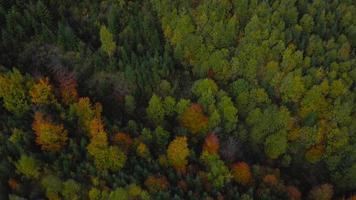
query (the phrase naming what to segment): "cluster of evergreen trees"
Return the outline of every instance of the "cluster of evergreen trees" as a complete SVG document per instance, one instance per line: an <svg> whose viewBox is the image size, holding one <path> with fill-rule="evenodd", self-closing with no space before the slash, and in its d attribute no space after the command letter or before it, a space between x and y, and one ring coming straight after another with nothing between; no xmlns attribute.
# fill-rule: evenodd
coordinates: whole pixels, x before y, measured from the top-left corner
<svg viewBox="0 0 356 200"><path fill-rule="evenodd" d="M119 0L84 0L80 1L60 0L0 0L0 198L13 200L30 199L68 200L77 199L103 200L172 199L244 199L274 199L309 200L355 199L356 182L356 3L352 0L145 0L141 1Z"/></svg>

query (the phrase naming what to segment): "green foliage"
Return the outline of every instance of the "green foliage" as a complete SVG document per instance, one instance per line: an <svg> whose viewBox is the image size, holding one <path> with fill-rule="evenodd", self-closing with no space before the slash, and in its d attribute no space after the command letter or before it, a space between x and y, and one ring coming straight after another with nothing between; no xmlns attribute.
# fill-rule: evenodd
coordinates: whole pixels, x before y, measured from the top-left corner
<svg viewBox="0 0 356 200"><path fill-rule="evenodd" d="M198 101L200 104L204 106L204 108L209 108L207 107L215 103L215 96L218 90L218 87L214 81L210 79L200 79L202 80L198 80L193 84L192 88L192 92L195 96L199 98Z"/></svg>
<svg viewBox="0 0 356 200"><path fill-rule="evenodd" d="M147 115L150 120L157 125L161 124L163 121L165 116L165 112L163 104L161 100L158 96L154 94L151 98L149 102L148 106L146 110Z"/></svg>
<svg viewBox="0 0 356 200"><path fill-rule="evenodd" d="M207 176L209 181L212 182L213 186L218 189L222 188L231 181L232 177L232 175L229 170L225 165L223 161L221 160L217 154L210 154L207 152L203 152L200 159L201 159L203 163L207 166L208 172Z"/></svg>
<svg viewBox="0 0 356 200"><path fill-rule="evenodd" d="M57 199L61 198L58 196L61 194L59 194L62 190L63 185L60 179L57 177L53 175L48 175L44 177L43 177L41 181L41 184L44 189L46 192L46 197L49 199Z"/></svg>
<svg viewBox="0 0 356 200"><path fill-rule="evenodd" d="M348 198L356 189L356 146L355 99L356 63L355 54L356 36L355 1L259 0L205 0L183 1L176 0L110 1L8 1L0 0L0 170L0 199L89 199L93 200L124 199L130 200L145 199L319 199Z"/></svg>
<svg viewBox="0 0 356 200"><path fill-rule="evenodd" d="M277 133L269 136L266 138L265 145L265 151L268 157L275 159L277 158L286 152L287 148L287 142L286 133L282 131L281 131Z"/></svg>
<svg viewBox="0 0 356 200"><path fill-rule="evenodd" d="M17 161L16 166L16 170L20 173L27 177L27 178L36 179L39 177L40 173L40 168L38 162L33 158L29 156L25 155L21 155L20 159Z"/></svg>
<svg viewBox="0 0 356 200"><path fill-rule="evenodd" d="M5 75L0 75L0 96L3 100L3 104L6 109L11 112L18 116L21 116L30 110L30 102L28 94L28 89L31 85L32 81L27 78L20 73L17 69L13 69L13 71L8 73Z"/></svg>
<svg viewBox="0 0 356 200"><path fill-rule="evenodd" d="M61 192L64 199L67 200L71 199L75 200L79 200L81 196L80 197L81 189L81 185L72 179L69 179L63 183L63 188L62 192Z"/></svg>
<svg viewBox="0 0 356 200"><path fill-rule="evenodd" d="M169 96L167 96L163 101L163 105L165 112L166 115L168 116L172 116L174 114L176 105L176 101L173 97Z"/></svg>
<svg viewBox="0 0 356 200"><path fill-rule="evenodd" d="M136 103L134 97L130 95L126 95L128 96L125 96L125 108L128 113L133 113L136 107Z"/></svg>
<svg viewBox="0 0 356 200"><path fill-rule="evenodd" d="M234 107L233 102L232 102L230 97L226 96L222 96L218 104L218 107L220 111L224 125L224 129L226 132L230 132L236 129L237 124L238 120L237 118L238 118L237 114L238 110Z"/></svg>
<svg viewBox="0 0 356 200"><path fill-rule="evenodd" d="M115 52L116 48L117 48L116 45L115 41L114 41L112 33L105 27L107 26L101 26L100 31L100 35L101 47L105 53L107 53L109 57L112 57Z"/></svg>

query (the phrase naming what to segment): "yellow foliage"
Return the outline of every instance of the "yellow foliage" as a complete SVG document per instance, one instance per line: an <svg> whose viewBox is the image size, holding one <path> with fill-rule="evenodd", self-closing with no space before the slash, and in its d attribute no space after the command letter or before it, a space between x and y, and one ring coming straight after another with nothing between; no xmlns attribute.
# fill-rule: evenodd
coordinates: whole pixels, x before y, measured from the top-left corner
<svg viewBox="0 0 356 200"><path fill-rule="evenodd" d="M50 104L55 102L55 97L53 93L53 89L49 82L49 79L47 78L42 78L30 89L29 94L30 94L32 103L36 105L45 105Z"/></svg>
<svg viewBox="0 0 356 200"><path fill-rule="evenodd" d="M183 112L180 118L181 127L182 126L186 128L191 132L195 134L196 133L200 132L206 129L208 125L208 117L207 117L203 114L201 106L198 104L193 104Z"/></svg>
<svg viewBox="0 0 356 200"><path fill-rule="evenodd" d="M141 142L140 142L137 147L137 150L136 151L139 156L144 158L148 158L150 154L147 145Z"/></svg>
<svg viewBox="0 0 356 200"><path fill-rule="evenodd" d="M59 151L66 143L68 139L67 136L68 135L67 130L65 130L63 125L57 125L52 123L48 120L44 118L43 114L39 112L36 112L35 115L34 121L32 127L35 132L36 136L36 143L40 145L41 145L41 149L47 151Z"/></svg>
<svg viewBox="0 0 356 200"><path fill-rule="evenodd" d="M167 156L169 164L175 168L177 172L184 173L186 172L186 167L188 163L187 157L188 159L189 151L187 142L187 138L184 136L180 136L182 137L176 137L169 145L167 151Z"/></svg>

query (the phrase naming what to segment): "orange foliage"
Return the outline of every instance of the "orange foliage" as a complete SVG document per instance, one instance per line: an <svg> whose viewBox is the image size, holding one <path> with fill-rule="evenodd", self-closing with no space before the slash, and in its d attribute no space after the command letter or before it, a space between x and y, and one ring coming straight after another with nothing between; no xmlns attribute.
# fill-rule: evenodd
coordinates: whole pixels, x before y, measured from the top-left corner
<svg viewBox="0 0 356 200"><path fill-rule="evenodd" d="M35 113L34 121L32 127L35 132L36 136L36 143L40 145L41 145L41 149L47 151L59 151L66 143L68 138L67 137L68 134L63 125L57 125L52 123L47 119L45 119L42 113L38 112Z"/></svg>
<svg viewBox="0 0 356 200"><path fill-rule="evenodd" d="M353 196L348 197L347 200L356 200L356 195L351 195Z"/></svg>
<svg viewBox="0 0 356 200"><path fill-rule="evenodd" d="M18 181L16 179L12 178L11 178L8 180L8 184L11 189L14 190L18 189L19 185Z"/></svg>
<svg viewBox="0 0 356 200"><path fill-rule="evenodd" d="M101 120L102 119L94 118L92 121L91 119L89 132L91 136L92 137L93 137L99 133L104 132L104 126Z"/></svg>
<svg viewBox="0 0 356 200"><path fill-rule="evenodd" d="M287 185L286 190L291 200L300 200L301 198L301 193L297 187L293 186L288 186Z"/></svg>
<svg viewBox="0 0 356 200"><path fill-rule="evenodd" d="M211 154L217 154L219 150L219 141L218 137L215 134L211 133L213 134L209 134L205 139L205 141L203 147L203 151L206 151Z"/></svg>
<svg viewBox="0 0 356 200"><path fill-rule="evenodd" d="M271 186L274 186L278 184L278 179L275 175L271 174L266 175L263 179L263 182Z"/></svg>
<svg viewBox="0 0 356 200"><path fill-rule="evenodd" d="M76 80L74 78L74 74L72 73L67 73L65 74L61 74L58 78L60 85L61 86L59 86L62 99L62 102L67 105L78 101L77 84Z"/></svg>
<svg viewBox="0 0 356 200"><path fill-rule="evenodd" d="M248 164L244 162L238 162L232 166L232 171L234 178L234 180L238 183L242 185L247 185L251 182L252 176L250 168Z"/></svg>
<svg viewBox="0 0 356 200"><path fill-rule="evenodd" d="M30 94L32 103L36 104L37 105L54 103L55 99L53 92L53 89L49 82L48 78L43 78L41 79L40 79L38 83L37 83L30 89L29 94Z"/></svg>
<svg viewBox="0 0 356 200"><path fill-rule="evenodd" d="M324 184L320 185L313 187L309 194L309 199L314 200L331 200L333 196L333 186L329 184Z"/></svg>
<svg viewBox="0 0 356 200"><path fill-rule="evenodd" d="M312 147L306 152L305 156L306 160L310 162L310 163L314 163L318 162L321 158L325 151L325 149L323 145L317 145L313 147Z"/></svg>
<svg viewBox="0 0 356 200"><path fill-rule="evenodd" d="M169 145L167 151L167 156L169 164L173 166L177 171L181 173L185 173L186 171L186 167L188 163L187 156L188 158L189 152L187 141L187 139L184 135L183 137L176 137Z"/></svg>
<svg viewBox="0 0 356 200"><path fill-rule="evenodd" d="M152 192L157 192L162 190L166 190L168 188L169 184L166 177L162 176L149 176L144 183L147 188Z"/></svg>
<svg viewBox="0 0 356 200"><path fill-rule="evenodd" d="M207 117L203 114L201 106L198 104L193 104L183 112L180 118L180 125L186 128L191 132L195 134L207 128L208 122L208 117Z"/></svg>
<svg viewBox="0 0 356 200"><path fill-rule="evenodd" d="M120 132L116 134L115 135L113 139L114 142L118 144L121 149L126 152L128 151L130 147L133 143L133 141L129 135L129 134L124 133Z"/></svg>

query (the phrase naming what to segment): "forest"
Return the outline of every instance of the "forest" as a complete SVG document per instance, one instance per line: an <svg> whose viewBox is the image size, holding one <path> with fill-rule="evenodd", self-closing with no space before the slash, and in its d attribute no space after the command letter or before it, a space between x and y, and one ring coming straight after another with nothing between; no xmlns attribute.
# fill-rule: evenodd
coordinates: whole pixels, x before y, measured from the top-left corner
<svg viewBox="0 0 356 200"><path fill-rule="evenodd" d="M229 200L356 200L356 0L79 0L0 0L0 200Z"/></svg>

